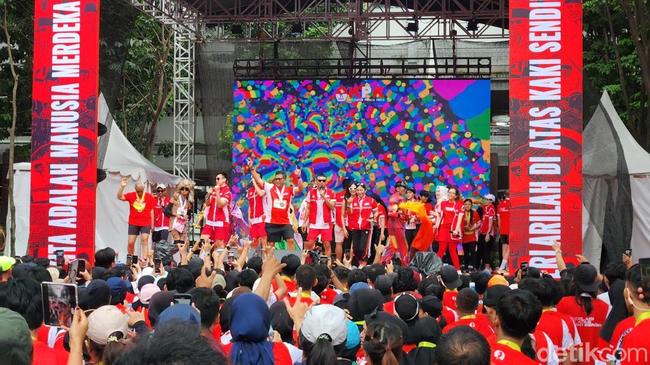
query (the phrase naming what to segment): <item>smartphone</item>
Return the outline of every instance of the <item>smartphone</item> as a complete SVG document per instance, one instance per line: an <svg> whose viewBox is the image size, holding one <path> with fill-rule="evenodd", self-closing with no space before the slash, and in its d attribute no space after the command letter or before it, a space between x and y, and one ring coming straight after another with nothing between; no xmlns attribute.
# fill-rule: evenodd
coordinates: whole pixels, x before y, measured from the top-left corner
<svg viewBox="0 0 650 365"><path fill-rule="evenodd" d="M527 262L522 262L520 266L520 269L523 271L527 271L528 267L529 267L529 263Z"/></svg>
<svg viewBox="0 0 650 365"><path fill-rule="evenodd" d="M392 258L392 262L393 266L401 266L401 259L399 255L397 254L393 254Z"/></svg>
<svg viewBox="0 0 650 365"><path fill-rule="evenodd" d="M82 259L78 259L79 263L78 264L78 273L80 273L86 271L86 261Z"/></svg>
<svg viewBox="0 0 650 365"><path fill-rule="evenodd" d="M344 252L344 256L346 260L349 260L350 258L350 250L348 249L347 248Z"/></svg>
<svg viewBox="0 0 650 365"><path fill-rule="evenodd" d="M476 291L476 286L475 282L471 281L469 283L469 288L475 291Z"/></svg>
<svg viewBox="0 0 650 365"><path fill-rule="evenodd" d="M127 254L126 261L126 267L130 269L133 264L133 259L132 261L133 256L129 254Z"/></svg>
<svg viewBox="0 0 650 365"><path fill-rule="evenodd" d="M80 262L83 260L76 259L71 262L69 266L68 272L68 276L71 282L72 282L76 283L77 277L80 271L79 272L79 268Z"/></svg>
<svg viewBox="0 0 650 365"><path fill-rule="evenodd" d="M642 279L647 280L650 276L650 258L641 258L640 260L639 258L639 263L641 274Z"/></svg>
<svg viewBox="0 0 650 365"><path fill-rule="evenodd" d="M161 266L162 264L161 259L154 259L154 268L156 273L160 273L161 271Z"/></svg>
<svg viewBox="0 0 650 365"><path fill-rule="evenodd" d="M630 248L628 248L624 250L624 254L629 257L631 258L632 256L632 249Z"/></svg>
<svg viewBox="0 0 650 365"><path fill-rule="evenodd" d="M134 265L139 264L139 257L136 255L132 255L132 264Z"/></svg>
<svg viewBox="0 0 650 365"><path fill-rule="evenodd" d="M176 304L184 304L191 305L192 303L192 296L189 294L184 293L182 294L174 294L173 299L173 303Z"/></svg>
<svg viewBox="0 0 650 365"><path fill-rule="evenodd" d="M319 264L327 266L330 258L328 256L322 255L321 255L319 260Z"/></svg>
<svg viewBox="0 0 650 365"><path fill-rule="evenodd" d="M194 242L190 240L189 242L188 240L188 245L189 251L192 251L194 246Z"/></svg>
<svg viewBox="0 0 650 365"><path fill-rule="evenodd" d="M58 250L54 251L56 259L56 265L58 268L62 268L64 266L65 262L64 254L64 250Z"/></svg>
<svg viewBox="0 0 650 365"><path fill-rule="evenodd" d="M202 248L205 242L205 241L204 239L200 239L199 242L199 247Z"/></svg>
<svg viewBox="0 0 650 365"><path fill-rule="evenodd" d="M71 327L74 311L77 307L78 299L78 290L76 284L70 284L42 282L42 300L44 324L59 327Z"/></svg>

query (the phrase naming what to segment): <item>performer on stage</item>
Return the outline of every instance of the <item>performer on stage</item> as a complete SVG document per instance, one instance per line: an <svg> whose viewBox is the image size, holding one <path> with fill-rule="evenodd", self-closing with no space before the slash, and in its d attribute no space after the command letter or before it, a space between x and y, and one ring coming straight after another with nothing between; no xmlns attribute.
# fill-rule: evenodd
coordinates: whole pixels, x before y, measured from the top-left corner
<svg viewBox="0 0 650 365"><path fill-rule="evenodd" d="M347 234L345 230L346 225L345 210L346 195L349 194L348 189L353 183L351 179L345 179L343 182L343 189L339 192L335 194L335 224L334 228L335 250L336 260L342 260L344 242Z"/></svg>
<svg viewBox="0 0 650 365"><path fill-rule="evenodd" d="M154 208L154 223L152 237L154 244L161 241L166 242L168 239L169 234L170 218L164 212L165 207L170 203L170 199L166 193L166 186L163 184L158 184L156 188L156 204Z"/></svg>
<svg viewBox="0 0 650 365"><path fill-rule="evenodd" d="M173 240L177 243L181 244L187 241L190 222L189 221L189 214L191 211L194 201L194 183L187 179L183 179L177 184L176 191L172 199L172 218L170 224L170 229Z"/></svg>
<svg viewBox="0 0 650 365"><path fill-rule="evenodd" d="M357 184L357 195L353 199L350 206L350 211L348 223L350 229L349 233L352 241L352 249L354 257L353 262L357 265L361 262L365 262L367 258L367 247L370 231L372 226L372 222L377 211L377 203L373 198L366 196L366 186L363 184Z"/></svg>
<svg viewBox="0 0 650 365"><path fill-rule="evenodd" d="M357 184L349 179L350 183L345 191L345 193L342 211L343 215L343 221L344 225L343 227L344 241L343 246L344 252L349 252L351 249L351 244L352 242L349 233L349 220L350 208L352 201L356 196L357 192ZM344 182L344 187L346 185Z"/></svg>
<svg viewBox="0 0 650 365"><path fill-rule="evenodd" d="M304 213L307 219L302 230L308 233L303 249L312 250L317 239L320 237L324 250L324 255L331 256L332 226L332 215L335 204L334 200L335 196L331 189L327 188L326 184L327 180L323 174L317 176L316 181L316 187L309 190L306 199L307 205Z"/></svg>
<svg viewBox="0 0 650 365"><path fill-rule="evenodd" d="M201 233L201 238L207 242L214 241L218 248L223 248L225 243L229 241L231 235L230 216L230 208L229 204L232 199L231 189L228 185L228 176L224 171L216 175L215 182L215 187L208 191L208 197L206 200L206 206L204 215L205 223Z"/></svg>
<svg viewBox="0 0 650 365"><path fill-rule="evenodd" d="M502 253L502 260L500 266L500 270L506 270L509 258L509 225L510 199L507 190L502 196L502 198L498 205L497 212L498 223L500 236L500 240Z"/></svg>
<svg viewBox="0 0 650 365"><path fill-rule="evenodd" d="M432 222L437 222L440 218L439 214L442 202L448 200L448 188L442 185L438 185L435 190L435 195L436 201L434 207L434 211L432 215ZM432 251L437 252L439 247L438 238L438 229L434 226L434 242L432 246Z"/></svg>
<svg viewBox="0 0 650 365"><path fill-rule="evenodd" d="M264 212L264 197L265 193L263 186L259 186L253 179L247 192L248 208L248 217L250 228L250 237L253 241L252 245L255 249L259 247L263 250L266 250L266 243L267 237L264 220L265 217Z"/></svg>
<svg viewBox="0 0 650 365"><path fill-rule="evenodd" d="M267 236L268 242L274 244L286 239L288 250L295 250L294 230L291 223L290 214L290 208L292 204L292 199L294 195L298 194L304 189L304 185L301 179L301 171L298 167L293 174L293 178L295 186L287 186L285 173L280 171L276 172L272 184L264 181L254 166L253 161L249 160L249 168L256 184L259 186L264 186L265 196L265 219Z"/></svg>
<svg viewBox="0 0 650 365"><path fill-rule="evenodd" d="M156 202L152 194L144 191L145 188L143 183L137 182L135 186L135 191L124 194L124 189L128 183L130 177L123 177L117 193L117 199L128 202L130 206L128 234L128 254L134 254L134 247L136 239L140 234L141 250L141 257L148 259L150 254L149 251L149 240L151 229L154 223L154 209Z"/></svg>
<svg viewBox="0 0 650 365"><path fill-rule="evenodd" d="M405 225L406 215L399 207L399 203L405 202L405 196L406 186L401 182L397 182L395 186L395 192L390 196L387 217L387 223L388 243L384 257L389 258L396 254L399 256L403 264L408 263L408 245L406 241L405 230Z"/></svg>
<svg viewBox="0 0 650 365"><path fill-rule="evenodd" d="M487 194L484 198L485 202L483 209L483 213L481 226L479 232L478 244L477 244L479 264L477 268L480 270L487 268L492 269L492 262L491 260L493 248L493 243L496 231L494 226L495 222L496 212L494 206L495 197L491 194Z"/></svg>
<svg viewBox="0 0 650 365"><path fill-rule="evenodd" d="M405 232L406 240L409 248L409 252L411 252L411 246L414 239L417 233L417 228L418 222L417 218L413 212L407 211L406 213ZM415 189L410 187L406 189L406 201L416 201L416 195Z"/></svg>
<svg viewBox="0 0 650 365"><path fill-rule="evenodd" d="M436 224L438 231L438 238L439 244L438 255L441 259L448 250L453 264L456 269L460 269L460 264L456 246L462 238L461 230L462 220L462 202L460 199L457 188L451 186L448 190L448 200L440 203L439 218Z"/></svg>
<svg viewBox="0 0 650 365"><path fill-rule="evenodd" d="M476 255L477 248L476 246L478 237L477 232L481 222L479 215L472 207L473 203L471 199L465 199L463 207L463 253L464 251L463 260L463 264L467 269L470 265L475 268L478 266Z"/></svg>

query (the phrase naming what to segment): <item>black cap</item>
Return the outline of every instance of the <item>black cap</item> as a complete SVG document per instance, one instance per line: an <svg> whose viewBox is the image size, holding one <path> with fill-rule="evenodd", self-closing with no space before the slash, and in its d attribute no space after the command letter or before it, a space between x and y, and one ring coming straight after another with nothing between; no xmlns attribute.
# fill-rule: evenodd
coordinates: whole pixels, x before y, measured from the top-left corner
<svg viewBox="0 0 650 365"><path fill-rule="evenodd" d="M597 280L598 273L596 268L592 265L587 263L584 263L577 266L574 272L574 281L577 287L584 292L594 293L598 290L599 283Z"/></svg>
<svg viewBox="0 0 650 365"><path fill-rule="evenodd" d="M441 277L444 284L446 288L452 290L457 288L462 285L462 280L459 275L455 267L450 265L443 265L441 271Z"/></svg>
<svg viewBox="0 0 650 365"><path fill-rule="evenodd" d="M442 311L442 303L440 299L432 295L428 295L423 297L420 301L420 303L422 310L432 317L437 318L441 315Z"/></svg>
<svg viewBox="0 0 650 365"><path fill-rule="evenodd" d="M488 288L485 293L483 300L483 305L487 307L491 307L492 308L496 306L499 301L507 292L511 291L511 288L509 286L501 285L495 285Z"/></svg>
<svg viewBox="0 0 650 365"><path fill-rule="evenodd" d="M393 280L390 276L386 275L379 275L375 280L374 285L375 289L379 290L384 296L390 295L391 293L392 286Z"/></svg>
<svg viewBox="0 0 650 365"><path fill-rule="evenodd" d="M419 312L419 303L417 299L410 294L402 294L395 298L395 311L399 318L407 322L414 321L412 320L417 319Z"/></svg>
<svg viewBox="0 0 650 365"><path fill-rule="evenodd" d="M102 306L110 304L111 291L110 287L106 281L99 279L94 279L84 288L80 288L78 295L79 297L79 307L83 310L97 309Z"/></svg>

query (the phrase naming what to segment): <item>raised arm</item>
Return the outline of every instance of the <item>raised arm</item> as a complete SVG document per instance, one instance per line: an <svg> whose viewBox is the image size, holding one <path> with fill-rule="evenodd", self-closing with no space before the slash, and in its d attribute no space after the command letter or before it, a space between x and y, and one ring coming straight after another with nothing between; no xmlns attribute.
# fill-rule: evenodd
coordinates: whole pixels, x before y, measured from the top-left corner
<svg viewBox="0 0 650 365"><path fill-rule="evenodd" d="M266 184L265 183L261 176L255 168L252 160L249 160L248 165L250 171L256 186L257 187L262 187Z"/></svg>
<svg viewBox="0 0 650 365"><path fill-rule="evenodd" d="M126 200L124 196L124 189L127 185L129 180L129 177L122 177L121 181L120 186L117 192L117 198L120 200L124 201Z"/></svg>
<svg viewBox="0 0 650 365"><path fill-rule="evenodd" d="M260 186L253 178L253 185L255 189L257 195L260 196L264 196L265 194L265 190L262 188Z"/></svg>

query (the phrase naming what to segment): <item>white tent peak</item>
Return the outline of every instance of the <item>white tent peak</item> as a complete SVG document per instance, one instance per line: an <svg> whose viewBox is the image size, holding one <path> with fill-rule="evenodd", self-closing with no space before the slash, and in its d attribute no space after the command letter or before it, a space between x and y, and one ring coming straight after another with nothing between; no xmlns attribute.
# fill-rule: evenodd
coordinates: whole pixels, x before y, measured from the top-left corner
<svg viewBox="0 0 650 365"><path fill-rule="evenodd" d="M585 142L583 152L583 174L592 176L607 175L613 176L623 172L634 175L650 174L650 154L641 147L631 134L621 119L612 103L607 91L603 91L599 104L584 131L583 136ZM622 152L627 171L620 171L621 167L616 158L618 152ZM616 150L617 145L622 151Z"/></svg>

